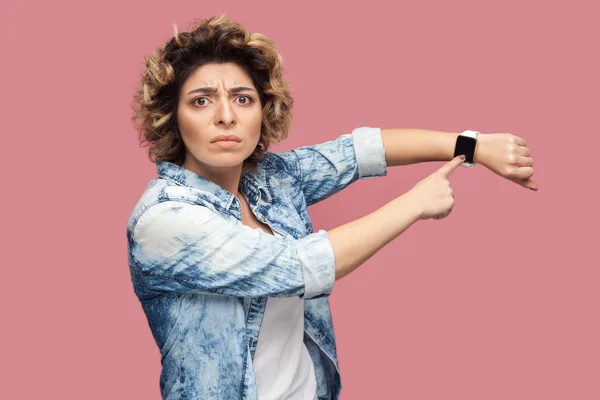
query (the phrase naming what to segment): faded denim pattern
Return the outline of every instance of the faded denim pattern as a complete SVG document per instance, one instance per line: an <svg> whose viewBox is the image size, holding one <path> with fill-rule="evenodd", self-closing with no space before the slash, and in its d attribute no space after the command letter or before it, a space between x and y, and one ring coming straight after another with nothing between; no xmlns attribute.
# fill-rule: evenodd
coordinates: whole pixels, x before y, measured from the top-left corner
<svg viewBox="0 0 600 400"><path fill-rule="evenodd" d="M257 218L285 236L280 238L242 224L239 200L231 193L205 178L169 162L156 162L158 178L150 181L128 220L127 230L129 267L134 291L140 302L161 355L160 389L163 399L232 399L257 400L257 395L252 365L267 298L299 296L305 301L305 342L314 364L320 400L339 398L341 381L331 314L328 299L335 280L335 258L326 230L314 231L306 208L335 194L360 178L386 176L387 168L380 128L361 127L332 141L279 153L266 153L258 168L242 177L239 187Z"/></svg>

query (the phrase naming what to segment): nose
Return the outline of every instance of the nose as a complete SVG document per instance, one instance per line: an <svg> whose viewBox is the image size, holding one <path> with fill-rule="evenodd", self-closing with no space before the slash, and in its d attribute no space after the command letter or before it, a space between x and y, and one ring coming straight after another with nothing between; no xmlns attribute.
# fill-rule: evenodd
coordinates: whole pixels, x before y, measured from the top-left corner
<svg viewBox="0 0 600 400"><path fill-rule="evenodd" d="M235 123L236 117L232 106L228 100L222 100L216 108L215 123L218 125L229 125Z"/></svg>

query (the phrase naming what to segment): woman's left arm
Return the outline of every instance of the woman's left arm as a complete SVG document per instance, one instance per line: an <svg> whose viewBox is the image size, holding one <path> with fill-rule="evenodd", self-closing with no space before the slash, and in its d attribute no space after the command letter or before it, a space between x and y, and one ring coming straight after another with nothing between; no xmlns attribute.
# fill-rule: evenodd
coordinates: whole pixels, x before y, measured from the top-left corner
<svg viewBox="0 0 600 400"><path fill-rule="evenodd" d="M524 187L537 191L539 186L531 178L534 172L531 151L528 147L525 139L510 133L479 133L474 158L475 163L482 164L493 172ZM461 133L453 133L420 129L381 129L383 143L387 165L391 166L406 165L420 162L435 161L447 161L452 160L457 137Z"/></svg>

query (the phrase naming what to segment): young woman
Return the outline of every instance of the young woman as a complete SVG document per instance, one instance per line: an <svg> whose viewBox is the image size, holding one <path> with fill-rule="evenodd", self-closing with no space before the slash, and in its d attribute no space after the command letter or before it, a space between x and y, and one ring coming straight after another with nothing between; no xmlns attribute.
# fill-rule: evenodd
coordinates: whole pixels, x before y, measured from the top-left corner
<svg viewBox="0 0 600 400"><path fill-rule="evenodd" d="M420 219L443 218L451 212L455 200L447 176L465 160L457 156L407 192L371 214L332 230L314 232L306 207L332 196L360 178L385 176L387 167L415 162L450 159L458 135L424 130L384 130L362 126L332 141L279 153L268 152L269 145L285 138L290 128L292 100L287 80L282 76L282 59L273 42L261 34L252 34L223 15L199 21L192 31L178 33L148 58L134 102L134 121L157 167L157 179L152 179L129 217L127 231L129 264L133 285L161 354L160 390L164 399L338 399L341 388L340 374L328 297L335 283ZM530 180L533 162L523 139L510 134L478 134L474 160L498 174L534 190L538 186Z"/></svg>

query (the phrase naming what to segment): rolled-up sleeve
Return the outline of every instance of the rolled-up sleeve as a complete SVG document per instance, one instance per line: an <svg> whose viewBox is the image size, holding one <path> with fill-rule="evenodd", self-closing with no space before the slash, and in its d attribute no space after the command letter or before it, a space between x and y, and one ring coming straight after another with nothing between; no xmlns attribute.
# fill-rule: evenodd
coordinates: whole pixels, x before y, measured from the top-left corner
<svg viewBox="0 0 600 400"><path fill-rule="evenodd" d="M352 134L353 144L357 165L358 178L370 178L384 176L387 174L387 165L385 157L385 152L380 128L361 127L353 130Z"/></svg>
<svg viewBox="0 0 600 400"><path fill-rule="evenodd" d="M130 231L129 250L131 258L146 287L156 293L175 292L187 292L242 297L289 297L298 296L307 299L330 295L335 279L335 260L333 250L326 231L322 230L297 240L291 237L277 237L247 226L229 221L214 211L204 206L185 202L168 200L153 205L144 211Z"/></svg>
<svg viewBox="0 0 600 400"><path fill-rule="evenodd" d="M277 154L288 165L288 169L294 173L299 181L308 205L314 204L327 198L340 191L360 178L387 176L387 166L380 128L361 127L353 130L351 134L343 134L335 140L319 144L301 147Z"/></svg>

